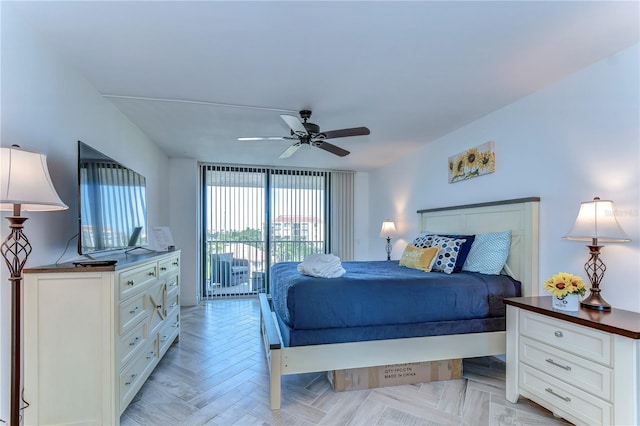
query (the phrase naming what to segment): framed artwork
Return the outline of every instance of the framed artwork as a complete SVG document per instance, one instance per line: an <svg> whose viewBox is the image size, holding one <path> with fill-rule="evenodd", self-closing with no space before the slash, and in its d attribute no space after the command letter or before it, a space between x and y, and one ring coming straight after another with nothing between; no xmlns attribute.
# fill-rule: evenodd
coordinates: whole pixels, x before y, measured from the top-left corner
<svg viewBox="0 0 640 426"><path fill-rule="evenodd" d="M449 183L454 183L495 172L495 155L494 142L490 141L469 149L465 151L449 157L448 161L449 173Z"/></svg>

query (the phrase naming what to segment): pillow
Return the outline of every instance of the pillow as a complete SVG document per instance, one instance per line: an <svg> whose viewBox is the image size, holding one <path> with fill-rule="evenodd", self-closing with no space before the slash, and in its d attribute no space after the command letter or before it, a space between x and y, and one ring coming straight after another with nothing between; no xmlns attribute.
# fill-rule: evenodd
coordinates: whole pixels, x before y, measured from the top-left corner
<svg viewBox="0 0 640 426"><path fill-rule="evenodd" d="M433 246L440 246L438 254L432 268L433 271L439 271L451 274L455 270L456 261L461 249L462 244L466 241L463 239L456 239L439 236L434 236L432 242Z"/></svg>
<svg viewBox="0 0 640 426"><path fill-rule="evenodd" d="M431 247L433 238L436 235L432 233L423 232L417 237L413 240L412 245L416 247L417 248L426 248Z"/></svg>
<svg viewBox="0 0 640 426"><path fill-rule="evenodd" d="M433 237L438 236L456 239L462 239L466 240L460 248L453 272L461 272L467 257L475 238L474 235L439 234L433 232L425 231L413 240L413 245L417 247L430 247L433 241Z"/></svg>
<svg viewBox="0 0 640 426"><path fill-rule="evenodd" d="M477 235L462 269L463 271L476 272L491 275L499 275L505 264L509 254L511 239L511 230L503 232L489 233Z"/></svg>
<svg viewBox="0 0 640 426"><path fill-rule="evenodd" d="M460 251L456 260L456 264L453 272L461 272L464 264L469 253L473 243L475 239L475 235L468 235L446 234L437 234L438 236L450 238L455 239L462 239L467 240L460 246Z"/></svg>
<svg viewBox="0 0 640 426"><path fill-rule="evenodd" d="M436 258L439 251L439 247L419 248L412 245L407 245L400 259L400 265L410 268L417 269L427 272L431 271L432 266Z"/></svg>

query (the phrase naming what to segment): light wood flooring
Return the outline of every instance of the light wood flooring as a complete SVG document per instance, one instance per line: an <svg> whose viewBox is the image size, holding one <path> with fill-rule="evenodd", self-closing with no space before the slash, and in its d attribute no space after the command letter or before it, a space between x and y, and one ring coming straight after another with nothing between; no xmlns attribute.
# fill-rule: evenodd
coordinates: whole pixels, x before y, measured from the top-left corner
<svg viewBox="0 0 640 426"><path fill-rule="evenodd" d="M282 409L274 411L269 409L268 373L259 333L259 307L257 298L237 298L206 301L197 306L182 309L180 341L171 347L121 418L122 426L155 425L181 425L188 426L211 425L435 425L567 425L565 421L553 417L550 412L523 398L515 405L505 401L504 382L504 364L495 358L479 358L464 361L463 379L347 392L334 392L323 373L284 376L282 382Z"/></svg>

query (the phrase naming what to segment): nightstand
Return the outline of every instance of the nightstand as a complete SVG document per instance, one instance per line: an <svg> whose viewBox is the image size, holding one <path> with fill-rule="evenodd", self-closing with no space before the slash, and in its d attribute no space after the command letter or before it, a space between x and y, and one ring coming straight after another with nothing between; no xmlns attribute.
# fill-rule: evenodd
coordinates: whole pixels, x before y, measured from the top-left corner
<svg viewBox="0 0 640 426"><path fill-rule="evenodd" d="M640 313L614 309L609 312L605 312L580 308L577 313L554 311L550 297L522 297L504 299L507 306L507 339L506 399L514 404L522 396L542 405L556 415L574 423L594 425L599 424L640 425L639 401L640 355Z"/></svg>

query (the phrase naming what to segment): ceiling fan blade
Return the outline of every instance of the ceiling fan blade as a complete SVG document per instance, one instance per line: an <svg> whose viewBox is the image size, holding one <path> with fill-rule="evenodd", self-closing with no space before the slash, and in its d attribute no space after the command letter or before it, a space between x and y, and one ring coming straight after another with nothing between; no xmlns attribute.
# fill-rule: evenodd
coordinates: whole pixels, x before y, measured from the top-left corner
<svg viewBox="0 0 640 426"><path fill-rule="evenodd" d="M301 143L296 143L287 148L279 157L280 159L288 158L292 155L301 147Z"/></svg>
<svg viewBox="0 0 640 426"><path fill-rule="evenodd" d="M239 141L251 141L270 140L283 140L290 139L292 138L284 137L240 137L236 139Z"/></svg>
<svg viewBox="0 0 640 426"><path fill-rule="evenodd" d="M317 136L325 139L329 139L347 137L351 136L370 135L370 130L366 127L359 127L353 128L336 130L330 131L322 132Z"/></svg>
<svg viewBox="0 0 640 426"><path fill-rule="evenodd" d="M285 122L294 132L303 136L308 134L308 133L302 122L301 122L299 118L291 115L279 115Z"/></svg>
<svg viewBox="0 0 640 426"><path fill-rule="evenodd" d="M350 152L335 145L331 144L327 142L319 141L317 141L314 145L319 148L329 152L336 155L343 157L350 154Z"/></svg>

